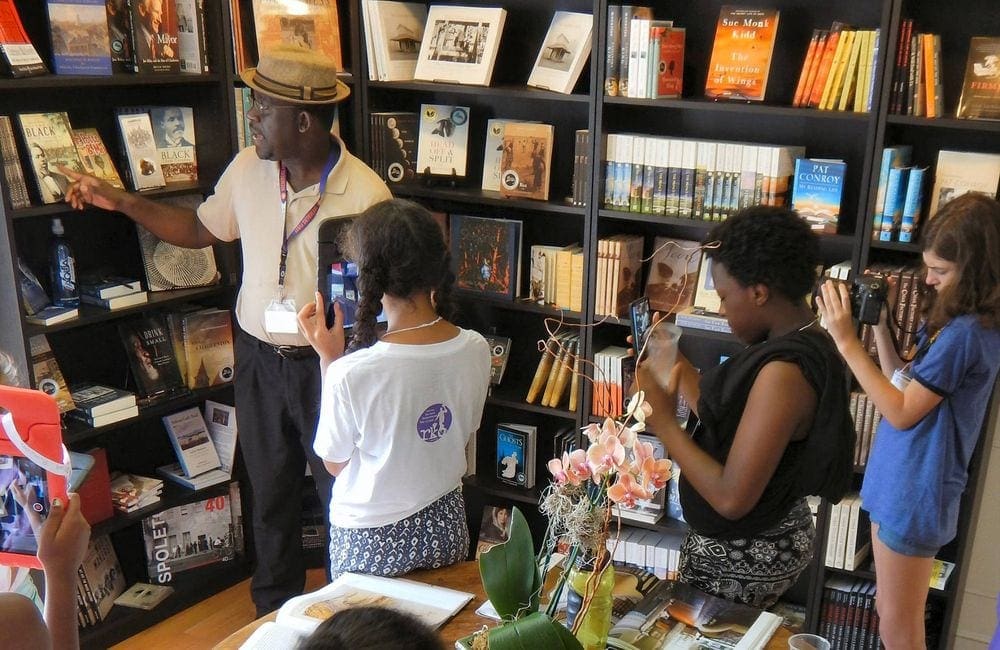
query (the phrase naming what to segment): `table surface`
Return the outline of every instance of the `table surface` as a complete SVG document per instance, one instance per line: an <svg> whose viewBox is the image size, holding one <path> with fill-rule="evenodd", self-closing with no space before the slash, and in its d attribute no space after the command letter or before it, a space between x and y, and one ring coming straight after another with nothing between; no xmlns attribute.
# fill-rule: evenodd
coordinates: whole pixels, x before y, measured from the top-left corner
<svg viewBox="0 0 1000 650"><path fill-rule="evenodd" d="M495 625L495 621L478 615L474 612L486 599L479 573L478 564L474 560L439 569L415 571L405 576L407 579L472 593L475 597L439 630L447 648L453 647L455 641L470 634L483 627ZM276 611L254 621L235 632L215 646L215 650L237 650L263 622L276 620ZM782 626L775 634L767 645L767 650L786 650L790 632Z"/></svg>

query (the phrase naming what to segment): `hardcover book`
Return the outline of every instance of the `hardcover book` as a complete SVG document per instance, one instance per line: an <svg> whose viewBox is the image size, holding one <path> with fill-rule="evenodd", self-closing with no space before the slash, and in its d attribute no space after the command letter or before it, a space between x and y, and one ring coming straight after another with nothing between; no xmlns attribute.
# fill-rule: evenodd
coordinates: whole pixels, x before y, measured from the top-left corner
<svg viewBox="0 0 1000 650"><path fill-rule="evenodd" d="M417 173L450 176L464 178L466 174L468 139L469 133L469 108L458 106L421 104L419 135L417 145Z"/></svg>
<svg viewBox="0 0 1000 650"><path fill-rule="evenodd" d="M164 187L166 183L161 166L149 114L145 112L136 113L119 113L117 117L121 144L128 162L129 178L134 189L141 190Z"/></svg>
<svg viewBox="0 0 1000 650"><path fill-rule="evenodd" d="M427 18L427 6L421 3L373 0L365 3L367 36L371 43L377 70L377 80L384 81L413 80Z"/></svg>
<svg viewBox="0 0 1000 650"><path fill-rule="evenodd" d="M178 28L178 18L175 0L158 0L154 2L130 0L129 5L131 16L133 55L133 68L136 73L180 73L180 68Z"/></svg>
<svg viewBox="0 0 1000 650"><path fill-rule="evenodd" d="M47 0L50 33L53 53L53 66L56 74L73 75L112 75L112 69L105 0Z"/></svg>
<svg viewBox="0 0 1000 650"><path fill-rule="evenodd" d="M177 364L176 354L170 339L167 327L163 318L158 315L149 315L140 319L127 321L119 324L119 330L126 352L135 382L140 403L148 403L162 399L167 399L187 392Z"/></svg>
<svg viewBox="0 0 1000 650"><path fill-rule="evenodd" d="M723 6L720 11L706 83L705 95L713 99L730 99L756 101L764 101L772 54L777 34L779 10L770 8L764 9L734 6Z"/></svg>
<svg viewBox="0 0 1000 650"><path fill-rule="evenodd" d="M192 490L200 490L232 480L231 474L217 468L208 470L192 477L187 476L182 465L178 462L156 468L156 473L166 479Z"/></svg>
<svg viewBox="0 0 1000 650"><path fill-rule="evenodd" d="M54 354L45 335L40 334L30 337L29 341L34 387L54 398L58 405L61 413L66 413L73 410L75 406L73 399Z"/></svg>
<svg viewBox="0 0 1000 650"><path fill-rule="evenodd" d="M808 222L813 230L820 233L836 234L840 213L846 166L843 160L813 159L805 159L801 158L796 160L792 193L791 206L798 214Z"/></svg>
<svg viewBox="0 0 1000 650"><path fill-rule="evenodd" d="M501 187L500 177L504 155L504 136L505 126L519 120L513 120L489 118L487 124L483 162L482 189L490 191L500 191Z"/></svg>
<svg viewBox="0 0 1000 650"><path fill-rule="evenodd" d="M26 32L18 14L14 0L0 0L0 75L12 77L23 77L46 74L47 70Z"/></svg>
<svg viewBox="0 0 1000 650"><path fill-rule="evenodd" d="M455 289L484 293L490 296L511 300L519 296L522 221L460 215L452 215L450 231L451 237L451 260L456 278Z"/></svg>
<svg viewBox="0 0 1000 650"><path fill-rule="evenodd" d="M929 214L932 219L939 208L952 199L971 191L979 192L993 198L997 197L998 183L1000 183L1000 154L964 152L941 150L938 155Z"/></svg>
<svg viewBox="0 0 1000 650"><path fill-rule="evenodd" d="M237 554L236 540L238 520L234 518L229 495L223 494L191 503L173 507L143 519L142 526L149 581L160 586L171 583L176 575L198 567L234 559Z"/></svg>
<svg viewBox="0 0 1000 650"><path fill-rule="evenodd" d="M150 292L212 285L219 281L220 276L215 261L214 251L211 246L200 249L192 249L175 246L163 241L141 226L136 225L147 283Z"/></svg>
<svg viewBox="0 0 1000 650"><path fill-rule="evenodd" d="M185 380L188 388L197 389L227 383L232 380L234 373L233 338L230 311L221 309L210 308L186 314L182 317L181 324L183 348L184 362L186 373Z"/></svg>
<svg viewBox="0 0 1000 650"><path fill-rule="evenodd" d="M76 409L91 417L102 415L131 407L136 405L136 397L134 393L113 387L101 385L91 382L86 382L72 386L71 393Z"/></svg>
<svg viewBox="0 0 1000 650"><path fill-rule="evenodd" d="M987 37L983 36L970 38L969 52L961 94L956 114L957 118L972 119L1000 119L1000 37Z"/></svg>
<svg viewBox="0 0 1000 650"><path fill-rule="evenodd" d="M86 172L120 189L125 187L110 155L99 133L96 128L84 128L80 129L72 129L71 135L83 167Z"/></svg>
<svg viewBox="0 0 1000 650"><path fill-rule="evenodd" d="M187 477L193 477L219 467L220 461L201 412L195 406L182 411L164 416L162 420L178 459Z"/></svg>
<svg viewBox="0 0 1000 650"><path fill-rule="evenodd" d="M656 237L654 243L654 252L649 264L649 270L644 293L649 299L651 309L665 314L677 312L691 305L694 298L700 260L700 244L694 241L680 240L664 237Z"/></svg>
<svg viewBox="0 0 1000 650"><path fill-rule="evenodd" d="M14 209L22 209L30 206L30 199L19 157L13 129L9 116L0 115L0 161L3 167L3 175L10 207Z"/></svg>
<svg viewBox="0 0 1000 650"><path fill-rule="evenodd" d="M654 81L650 89L650 97L655 98L673 98L680 97L683 91L685 36L686 32L684 28L663 26L654 28L656 35L651 48L654 44L657 48L651 52Z"/></svg>
<svg viewBox="0 0 1000 650"><path fill-rule="evenodd" d="M198 180L198 168L195 143L195 127L192 107L150 107L150 119L159 161L166 183L193 182Z"/></svg>
<svg viewBox="0 0 1000 650"><path fill-rule="evenodd" d="M526 85L566 94L571 93L578 80L584 66L589 61L592 46L593 14L557 11L554 15Z"/></svg>
<svg viewBox="0 0 1000 650"><path fill-rule="evenodd" d="M223 472L232 474L233 464L237 439L238 428L235 410L233 406L206 399L204 409L204 417L211 438L220 460L219 469Z"/></svg>
<svg viewBox="0 0 1000 650"><path fill-rule="evenodd" d="M143 291L140 280L107 273L96 272L81 274L79 278L79 286L81 295L88 295L96 298L105 299L128 295Z"/></svg>
<svg viewBox="0 0 1000 650"><path fill-rule="evenodd" d="M491 81L493 69L506 16L506 10L501 8L433 5L429 7L426 24L414 76L418 80L489 86Z"/></svg>
<svg viewBox="0 0 1000 650"><path fill-rule="evenodd" d="M75 307L52 305L47 305L36 311L25 316L26 321L33 324L47 326L70 320L79 316L79 309Z"/></svg>
<svg viewBox="0 0 1000 650"><path fill-rule="evenodd" d="M548 200L552 150L554 134L554 126L547 124L520 122L511 122L504 125L503 144L500 177L500 193L506 197L520 197L541 200Z"/></svg>
<svg viewBox="0 0 1000 650"><path fill-rule="evenodd" d="M84 169L73 141L72 130L67 113L63 112L51 113L22 113L17 115L25 147L28 151L36 188L43 203L49 204L63 201L69 185L69 179L57 170L61 166L79 171Z"/></svg>
<svg viewBox="0 0 1000 650"><path fill-rule="evenodd" d="M496 432L496 457L497 469L496 476L501 482L525 488L530 488L534 486L534 464L536 428L530 425L510 424L498 424Z"/></svg>
<svg viewBox="0 0 1000 650"><path fill-rule="evenodd" d="M373 135L373 160L376 170L384 180L395 183L413 181L417 172L416 161L418 144L419 114L410 112L372 113Z"/></svg>
<svg viewBox="0 0 1000 650"><path fill-rule="evenodd" d="M178 50L181 72L198 74L210 72L207 49L207 38L204 21L204 0L175 0L178 19Z"/></svg>
<svg viewBox="0 0 1000 650"><path fill-rule="evenodd" d="M327 0L303 2L299 0L253 0L253 22L255 29L258 52L264 52L283 44L300 47L320 53L333 62L339 70L343 70L341 49L340 22L337 2Z"/></svg>
<svg viewBox="0 0 1000 650"><path fill-rule="evenodd" d="M128 7L127 0L107 0L105 4L110 44L110 53L112 64L112 68L115 73L134 72L134 65L131 24L131 15Z"/></svg>
<svg viewBox="0 0 1000 650"><path fill-rule="evenodd" d="M108 615L116 598L126 589L125 577L108 534L90 540L84 560L77 571L78 575L77 592L82 622L87 626L95 625L103 620Z"/></svg>
<svg viewBox="0 0 1000 650"><path fill-rule="evenodd" d="M511 517L511 509L507 507L489 505L484 507L482 520L476 548L476 560L485 551L496 545L506 541L510 533Z"/></svg>

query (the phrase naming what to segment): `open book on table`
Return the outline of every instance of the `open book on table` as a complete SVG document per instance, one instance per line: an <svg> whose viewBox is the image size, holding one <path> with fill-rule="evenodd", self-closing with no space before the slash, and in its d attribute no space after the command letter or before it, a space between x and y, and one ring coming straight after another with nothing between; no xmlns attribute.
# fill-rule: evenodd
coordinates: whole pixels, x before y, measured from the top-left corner
<svg viewBox="0 0 1000 650"><path fill-rule="evenodd" d="M278 611L276 621L264 623L241 647L245 650L272 650L291 649L313 632L320 623L343 609L362 606L388 607L412 615L433 628L438 628L458 612L473 598L473 594L405 579L378 577L358 574L344 573L330 584L316 591L290 599Z"/></svg>
<svg viewBox="0 0 1000 650"><path fill-rule="evenodd" d="M616 623L609 633L608 646L624 650L684 650L695 649L724 650L746 650L763 648L781 624L781 616L749 606L730 602L703 592L680 582L665 580L660 582L628 613Z"/></svg>

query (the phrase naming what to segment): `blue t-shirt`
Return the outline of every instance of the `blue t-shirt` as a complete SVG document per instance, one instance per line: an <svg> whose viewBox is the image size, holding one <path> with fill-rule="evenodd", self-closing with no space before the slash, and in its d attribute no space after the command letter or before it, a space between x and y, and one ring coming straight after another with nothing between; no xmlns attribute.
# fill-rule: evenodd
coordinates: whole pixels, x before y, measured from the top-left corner
<svg viewBox="0 0 1000 650"><path fill-rule="evenodd" d="M907 541L925 547L941 547L956 536L960 497L966 485L970 458L977 442L1000 362L1000 330L983 328L972 315L953 318L940 332L936 340L929 343L924 329L918 336L918 355L911 367L911 378L945 399L909 429L898 430L884 418L878 427L861 491L863 507L882 528Z"/></svg>

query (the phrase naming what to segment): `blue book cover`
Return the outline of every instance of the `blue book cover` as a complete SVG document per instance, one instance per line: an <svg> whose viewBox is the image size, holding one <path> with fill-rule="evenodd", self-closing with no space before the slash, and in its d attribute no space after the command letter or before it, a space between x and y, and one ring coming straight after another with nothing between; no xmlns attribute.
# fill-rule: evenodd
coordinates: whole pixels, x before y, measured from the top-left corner
<svg viewBox="0 0 1000 650"><path fill-rule="evenodd" d="M879 173L879 177L873 214L872 240L878 240L881 229L882 214L885 206L885 199L889 172L891 168L908 166L912 153L912 145L901 145L903 146L888 147L883 150Z"/></svg>
<svg viewBox="0 0 1000 650"><path fill-rule="evenodd" d="M792 193L792 208L798 212L801 217L807 220L815 231L832 234L836 233L841 207L846 165L843 161L819 159L797 159L795 164L794 181Z"/></svg>
<svg viewBox="0 0 1000 650"><path fill-rule="evenodd" d="M498 425L496 442L497 456L497 478L502 482L522 487L528 487L527 481L526 460L528 441L528 434L502 425Z"/></svg>
<svg viewBox="0 0 1000 650"><path fill-rule="evenodd" d="M912 168L910 171L903 205L902 216L899 233L899 242L908 243L913 241L914 235L921 216L922 206L923 184L926 168Z"/></svg>
<svg viewBox="0 0 1000 650"><path fill-rule="evenodd" d="M99 76L112 75L111 54L107 15L104 0L47 0L53 55L54 73L62 75L95 75Z"/></svg>
<svg viewBox="0 0 1000 650"><path fill-rule="evenodd" d="M889 170L885 199L885 204L882 213L881 224L878 241L892 241L894 233L898 233L902 216L903 204L907 183L909 168L895 167Z"/></svg>

